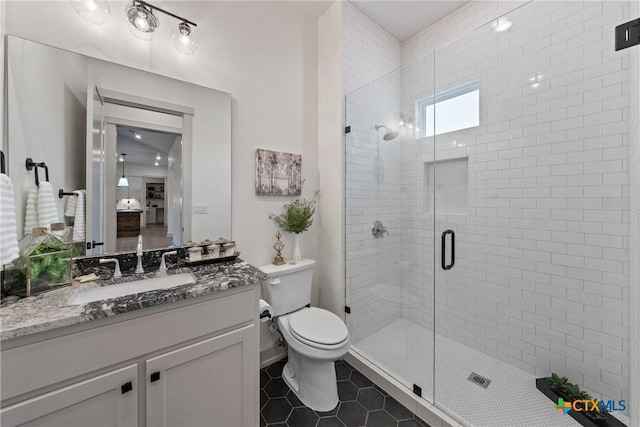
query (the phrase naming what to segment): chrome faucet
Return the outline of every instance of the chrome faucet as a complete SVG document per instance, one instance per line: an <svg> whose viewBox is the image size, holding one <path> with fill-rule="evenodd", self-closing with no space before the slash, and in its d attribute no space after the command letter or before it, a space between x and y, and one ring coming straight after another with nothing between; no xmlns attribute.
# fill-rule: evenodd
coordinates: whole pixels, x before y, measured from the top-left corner
<svg viewBox="0 0 640 427"><path fill-rule="evenodd" d="M142 265L143 245L143 237L144 236L140 235L138 237L138 241L137 245L136 252L138 259L137 267L136 268L135 272L136 274L140 274L144 273L143 264Z"/></svg>
<svg viewBox="0 0 640 427"><path fill-rule="evenodd" d="M166 271L167 269L165 260L167 256L176 255L177 255L177 251L169 251L171 252L166 252L162 254L161 259L161 264L159 270L160 271Z"/></svg>
<svg viewBox="0 0 640 427"><path fill-rule="evenodd" d="M383 238L385 233L388 235L389 233L388 229L383 225L381 221L377 220L376 220L372 226L371 231L372 235L376 238Z"/></svg>
<svg viewBox="0 0 640 427"><path fill-rule="evenodd" d="M122 276L120 268L118 259L112 258L107 258L103 259L100 259L99 262L101 264L111 263L115 263L115 267L114 272L112 278L119 278Z"/></svg>

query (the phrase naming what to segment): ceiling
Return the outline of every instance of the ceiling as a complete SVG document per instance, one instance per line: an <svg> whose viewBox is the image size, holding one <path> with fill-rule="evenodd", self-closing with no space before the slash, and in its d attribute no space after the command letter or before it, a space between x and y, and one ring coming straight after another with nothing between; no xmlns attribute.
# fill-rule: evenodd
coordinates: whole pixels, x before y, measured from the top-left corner
<svg viewBox="0 0 640 427"><path fill-rule="evenodd" d="M159 154L158 167L168 167L168 153L179 135L174 133L162 132L122 126L116 126L118 138L117 143L117 151L118 155L126 153L126 163L131 164L139 164L152 166L156 163L156 158ZM135 133L137 133L142 137L139 139L135 138Z"/></svg>
<svg viewBox="0 0 640 427"><path fill-rule="evenodd" d="M399 40L404 41L421 30L439 20L457 9L469 1L384 1L356 0L351 3L377 24Z"/></svg>

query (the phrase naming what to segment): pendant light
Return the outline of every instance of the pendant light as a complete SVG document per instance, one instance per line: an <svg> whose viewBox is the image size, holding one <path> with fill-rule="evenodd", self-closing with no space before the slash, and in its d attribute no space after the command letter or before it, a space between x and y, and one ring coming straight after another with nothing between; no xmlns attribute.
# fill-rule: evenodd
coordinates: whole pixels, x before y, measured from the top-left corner
<svg viewBox="0 0 640 427"><path fill-rule="evenodd" d="M124 166L125 166L124 163L126 154L124 153L122 153L123 173L122 177L120 178L117 186L120 187L129 187L129 183L128 180L125 175Z"/></svg>
<svg viewBox="0 0 640 427"><path fill-rule="evenodd" d="M197 49L199 45L197 34L194 28L184 21L172 30L171 35L174 42L174 46L177 51L184 54L189 55L193 54Z"/></svg>

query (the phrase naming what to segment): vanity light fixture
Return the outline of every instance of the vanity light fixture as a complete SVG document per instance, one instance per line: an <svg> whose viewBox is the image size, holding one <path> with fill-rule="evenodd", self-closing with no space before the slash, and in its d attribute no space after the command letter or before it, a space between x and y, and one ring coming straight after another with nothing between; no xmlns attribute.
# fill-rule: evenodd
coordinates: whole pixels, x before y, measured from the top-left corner
<svg viewBox="0 0 640 427"><path fill-rule="evenodd" d="M107 2L103 0L71 0L70 3L79 16L95 24L101 25L107 20L110 14L110 8Z"/></svg>
<svg viewBox="0 0 640 427"><path fill-rule="evenodd" d="M131 6L126 7L126 13L128 21L139 31L145 33L153 33L159 25L159 21L153 12L153 8L149 7L145 2L139 1L133 1Z"/></svg>
<svg viewBox="0 0 640 427"><path fill-rule="evenodd" d="M120 178L117 186L120 187L129 187L129 183L128 180L125 175L124 166L124 157L127 155L124 153L122 153L123 173L122 177Z"/></svg>
<svg viewBox="0 0 640 427"><path fill-rule="evenodd" d="M142 0L132 0L131 5L127 6L125 11L128 19L135 29L148 35L156 30L159 26L159 21L154 12L160 12L176 19L180 22L171 32L171 36L174 42L175 49L182 53L190 55L194 53L198 47L199 43L195 28L197 24L184 18L162 9Z"/></svg>
<svg viewBox="0 0 640 427"><path fill-rule="evenodd" d="M187 21L183 21L177 25L177 28L172 29L171 36L174 41L174 47L181 53L189 55L193 54L197 48L199 44L198 38L194 28L191 27Z"/></svg>

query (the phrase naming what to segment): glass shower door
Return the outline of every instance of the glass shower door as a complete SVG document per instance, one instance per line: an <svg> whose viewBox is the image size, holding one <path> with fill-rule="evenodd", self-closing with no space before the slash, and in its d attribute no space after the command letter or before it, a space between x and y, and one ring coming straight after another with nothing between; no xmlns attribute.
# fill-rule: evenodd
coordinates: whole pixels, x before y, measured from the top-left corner
<svg viewBox="0 0 640 427"><path fill-rule="evenodd" d="M417 114L425 116L427 134L435 135L435 161L423 164L435 211L433 248L435 253L435 403L468 425L549 426L573 425L574 420L555 409L552 401L536 389L536 378L549 376L553 372L566 377L597 399L624 399L629 388L624 340L627 334L625 297L628 280L625 259L627 167L629 85L628 52L614 50L613 27L630 19L627 2L530 2L435 51L435 95L416 103Z"/></svg>
<svg viewBox="0 0 640 427"><path fill-rule="evenodd" d="M411 166L406 175L405 166L411 164L409 156L433 156L432 141L417 141L409 121L413 114L413 102L405 97L403 82L407 75L423 74L418 89L427 93L432 87L424 74L426 69L433 77L433 62L431 58L393 72L351 93L346 96L346 124L350 130L345 137L345 245L347 325L350 331L353 351L412 390L431 400L433 377L433 310L433 277L431 263L423 258L431 249L433 221L426 214L420 197L424 194L424 183L415 169Z"/></svg>

